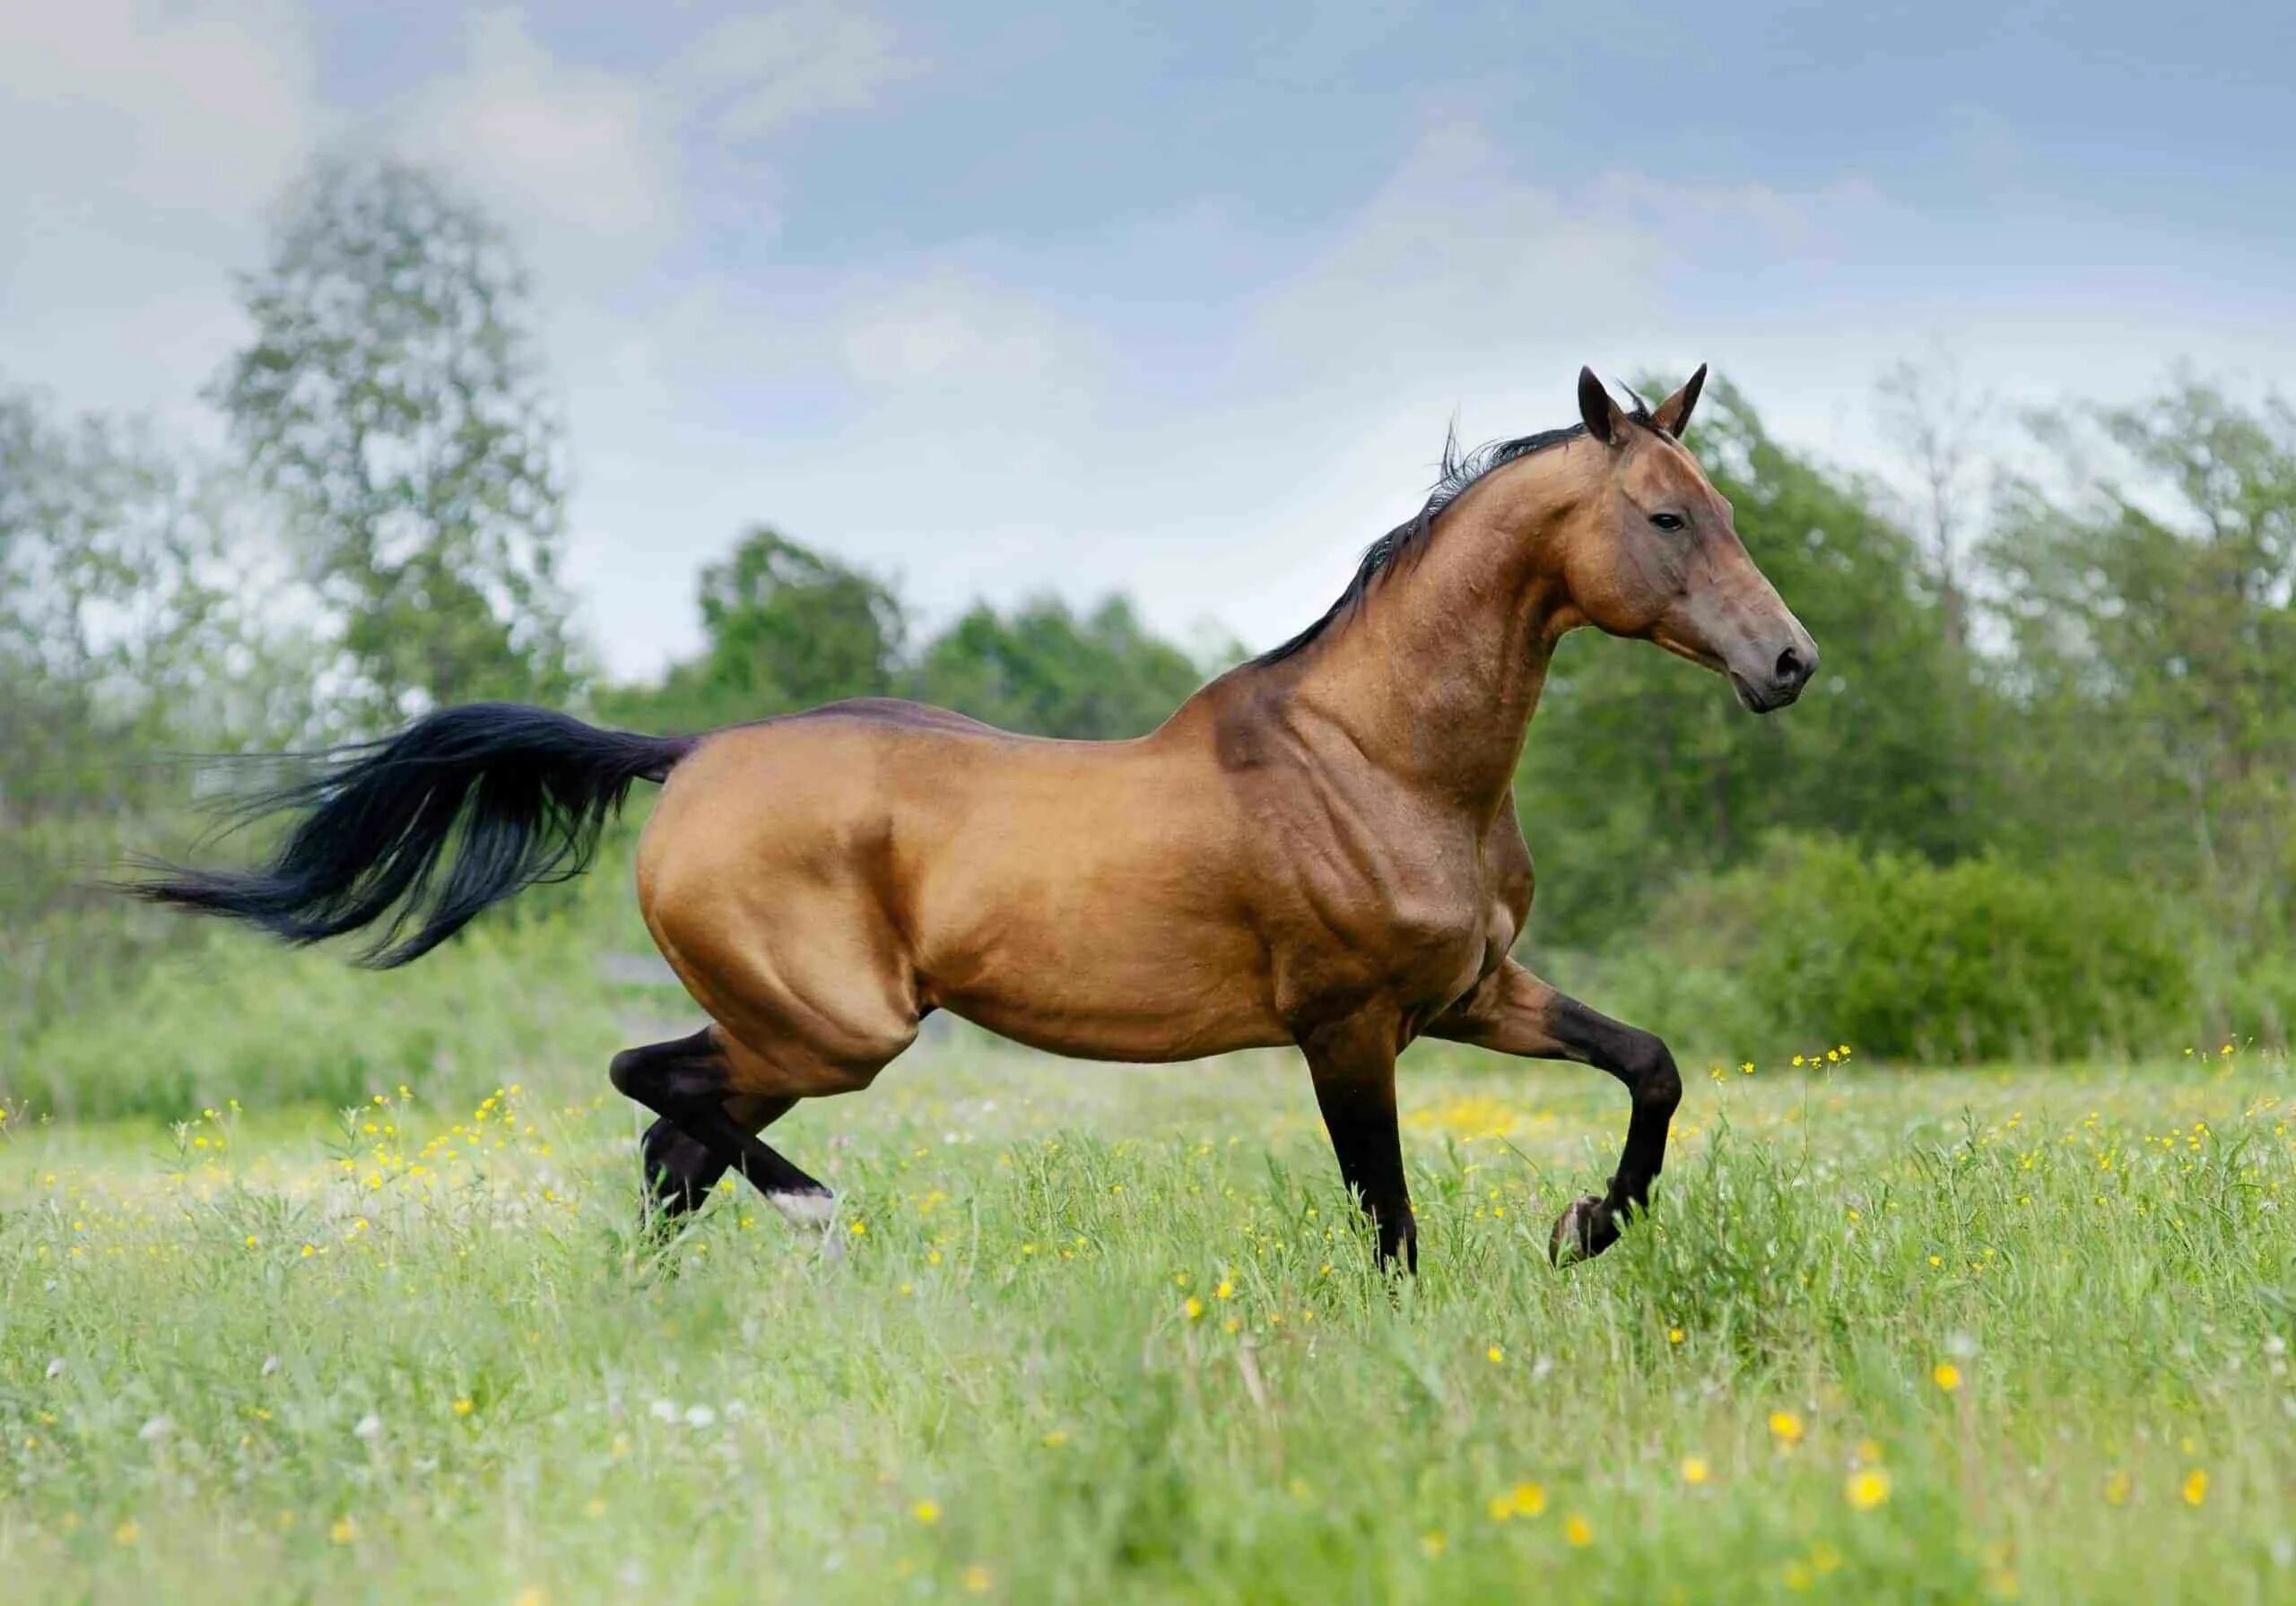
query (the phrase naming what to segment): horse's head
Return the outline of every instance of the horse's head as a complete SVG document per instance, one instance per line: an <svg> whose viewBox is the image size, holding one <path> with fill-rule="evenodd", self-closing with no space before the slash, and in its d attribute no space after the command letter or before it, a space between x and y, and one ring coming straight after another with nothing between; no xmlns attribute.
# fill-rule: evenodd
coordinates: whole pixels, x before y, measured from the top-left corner
<svg viewBox="0 0 2296 1606"><path fill-rule="evenodd" d="M1732 509L1680 442L1706 375L1702 366L1683 386L1649 412L1622 410L1590 369L1581 370L1578 391L1581 416L1596 453L1595 490L1565 530L1562 575L1577 613L1610 634L1646 639L1726 676L1747 708L1764 713L1793 703L1815 671L1819 654L1811 638L1753 562L1734 528Z"/></svg>

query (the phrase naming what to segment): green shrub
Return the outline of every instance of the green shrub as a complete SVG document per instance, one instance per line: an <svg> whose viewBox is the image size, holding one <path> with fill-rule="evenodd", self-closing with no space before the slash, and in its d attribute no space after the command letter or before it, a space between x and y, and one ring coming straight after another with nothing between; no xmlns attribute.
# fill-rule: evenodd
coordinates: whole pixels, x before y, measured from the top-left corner
<svg viewBox="0 0 2296 1606"><path fill-rule="evenodd" d="M2290 1046L2292 1026L2296 1028L2296 955L2283 951L2254 956L2237 967L2222 984L2207 985L2209 1008L2202 1024L2204 1035L2285 1052Z"/></svg>
<svg viewBox="0 0 2296 1606"><path fill-rule="evenodd" d="M2117 1056L2158 1050L2187 1038L2196 1019L2194 978L2171 912L2130 885L2067 864L2033 872L1991 854L1941 866L1906 854L1865 852L1836 838L1777 837L1754 864L1684 886L1655 923L1676 963L1735 973L1774 1030L1799 1039L1844 1040L1872 1055L1940 1061Z"/></svg>

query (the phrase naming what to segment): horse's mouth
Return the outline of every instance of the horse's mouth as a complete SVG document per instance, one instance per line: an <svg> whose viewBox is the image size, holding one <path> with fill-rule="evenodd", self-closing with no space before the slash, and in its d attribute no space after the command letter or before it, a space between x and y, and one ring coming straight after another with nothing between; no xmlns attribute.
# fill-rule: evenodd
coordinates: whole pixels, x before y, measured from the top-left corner
<svg viewBox="0 0 2296 1606"><path fill-rule="evenodd" d="M1750 711L1758 715L1770 713L1791 704L1798 699L1802 687L1779 685L1766 691L1758 689L1735 671L1726 671L1727 678L1743 706Z"/></svg>

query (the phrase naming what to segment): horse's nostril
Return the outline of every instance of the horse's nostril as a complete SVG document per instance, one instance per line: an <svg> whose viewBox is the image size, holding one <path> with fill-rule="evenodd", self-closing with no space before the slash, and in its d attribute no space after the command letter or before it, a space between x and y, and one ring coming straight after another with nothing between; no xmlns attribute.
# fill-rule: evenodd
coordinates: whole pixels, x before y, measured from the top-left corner
<svg viewBox="0 0 2296 1606"><path fill-rule="evenodd" d="M1808 671L1804 658L1790 647L1780 653L1776 664L1776 674L1781 681L1797 684L1806 678Z"/></svg>

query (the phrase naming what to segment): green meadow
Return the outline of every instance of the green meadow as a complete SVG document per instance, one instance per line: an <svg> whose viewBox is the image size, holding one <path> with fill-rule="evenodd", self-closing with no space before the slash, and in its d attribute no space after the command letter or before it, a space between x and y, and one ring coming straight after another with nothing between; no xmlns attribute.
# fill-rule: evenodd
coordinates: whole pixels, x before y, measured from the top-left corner
<svg viewBox="0 0 2296 1606"><path fill-rule="evenodd" d="M488 1024L456 992L518 944L487 933L415 974L345 979L370 1017L318 1003L296 1051L339 1076L361 1041L438 1033L429 1093L390 1071L334 1099L224 1099L177 1124L145 1114L56 1122L13 1113L0 1133L0 1594L28 1601L2261 1601L2295 1597L2296 1085L2284 1057L2213 1048L2131 1069L1921 1071L1836 1063L1697 1065L1653 1215L1604 1260L1557 1272L1544 1254L1549 1223L1616 1155L1624 1098L1596 1072L1447 1051L1407 1056L1402 1094L1424 1262L1415 1281L1384 1278L1336 1178L1298 1061L1275 1054L1147 1070L1027 1055L961 1029L933 1034L862 1095L800 1107L775 1133L840 1194L831 1242L800 1236L732 1185L674 1237L639 1230L631 1108L605 1090L597 1041L673 999L643 983L561 975L536 995L587 1002ZM115 1027L164 1062L166 1012ZM212 1010L230 975L181 978ZM315 977L327 960L262 956Z"/></svg>

